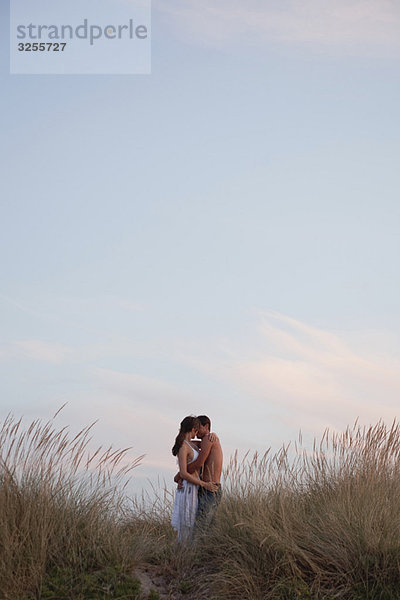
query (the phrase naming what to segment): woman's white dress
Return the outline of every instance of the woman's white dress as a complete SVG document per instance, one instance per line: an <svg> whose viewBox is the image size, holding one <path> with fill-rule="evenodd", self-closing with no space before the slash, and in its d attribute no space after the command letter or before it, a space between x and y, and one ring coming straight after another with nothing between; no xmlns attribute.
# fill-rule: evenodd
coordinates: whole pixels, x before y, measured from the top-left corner
<svg viewBox="0 0 400 600"><path fill-rule="evenodd" d="M173 528L177 531L179 541L189 540L192 534L196 516L198 501L198 486L183 479L183 488L176 491L171 523ZM195 461L199 455L199 451L189 444L194 454L191 463Z"/></svg>

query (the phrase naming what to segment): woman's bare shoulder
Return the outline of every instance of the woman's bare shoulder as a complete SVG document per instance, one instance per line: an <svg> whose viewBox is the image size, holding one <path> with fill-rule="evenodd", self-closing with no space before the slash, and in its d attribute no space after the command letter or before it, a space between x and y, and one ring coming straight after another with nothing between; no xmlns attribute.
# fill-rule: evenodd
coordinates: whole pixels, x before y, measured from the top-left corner
<svg viewBox="0 0 400 600"><path fill-rule="evenodd" d="M187 455L189 450L190 450L189 446L184 442L183 442L178 452L178 456L185 456Z"/></svg>

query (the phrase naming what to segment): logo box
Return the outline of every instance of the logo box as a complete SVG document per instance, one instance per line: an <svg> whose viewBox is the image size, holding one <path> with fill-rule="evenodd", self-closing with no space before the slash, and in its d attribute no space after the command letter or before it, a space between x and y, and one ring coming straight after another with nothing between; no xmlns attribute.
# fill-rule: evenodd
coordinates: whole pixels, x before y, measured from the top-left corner
<svg viewBox="0 0 400 600"><path fill-rule="evenodd" d="M150 0L67 0L10 0L10 72L17 74L149 74L151 70L151 9Z"/></svg>

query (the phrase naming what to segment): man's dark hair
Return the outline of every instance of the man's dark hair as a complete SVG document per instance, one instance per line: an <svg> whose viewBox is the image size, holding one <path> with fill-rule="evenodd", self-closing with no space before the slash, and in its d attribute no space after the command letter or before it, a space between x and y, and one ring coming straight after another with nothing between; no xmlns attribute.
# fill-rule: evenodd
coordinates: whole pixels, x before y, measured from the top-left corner
<svg viewBox="0 0 400 600"><path fill-rule="evenodd" d="M205 415L201 415L197 417L197 418L201 425L204 426L208 425L211 432L211 422L209 418Z"/></svg>

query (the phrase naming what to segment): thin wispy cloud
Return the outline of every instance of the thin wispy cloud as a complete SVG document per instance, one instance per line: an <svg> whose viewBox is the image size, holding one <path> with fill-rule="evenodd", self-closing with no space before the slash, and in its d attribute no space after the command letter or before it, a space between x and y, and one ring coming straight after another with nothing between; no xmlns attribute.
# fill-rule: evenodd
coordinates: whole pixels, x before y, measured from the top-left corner
<svg viewBox="0 0 400 600"><path fill-rule="evenodd" d="M215 417L217 430L223 441L227 456L237 447L241 451L267 448L270 444L277 445L292 439L300 429L309 437L319 436L326 427L336 430L344 429L358 418L361 423L373 423L383 419L389 422L397 415L398 393L400 386L400 362L397 357L382 353L383 332L373 335L364 347L354 343L354 334L325 330L276 312L262 312L257 315L258 327L252 337L253 343L240 344L237 340L211 340L206 351L192 342L188 344L185 356L183 340L181 353L175 353L183 368L189 366L206 380L218 381L225 393L215 396L213 404L207 403L205 410ZM139 476L146 472L146 466L158 469L166 478L175 466L170 454L171 443L177 431L179 420L196 406L202 407L202 396L187 383L173 384L156 375L150 376L98 368L92 373L101 390L102 401L96 403L97 411L101 405L108 425L127 441L131 435L140 451L146 453ZM380 346L374 344L375 338L380 340Z"/></svg>
<svg viewBox="0 0 400 600"><path fill-rule="evenodd" d="M80 376L101 390L102 396L128 403L139 413L147 406L151 406L161 415L163 411L177 419L187 411L201 405L204 399L198 391L196 381L212 381L219 386L217 393L227 399L231 390L251 407L263 405L272 408L299 425L303 419L311 430L317 423L325 425L345 426L359 416L374 421L382 417L389 419L396 415L400 385L400 361L395 354L382 350L383 332L367 337L361 345L353 342L354 335L348 332L334 332L317 328L294 318L271 311L259 313L256 317L258 326L248 333L245 342L234 338L212 339L205 341L171 340L147 349L147 360L159 362L165 360L193 376L181 383L176 379L168 381L156 373L149 375L138 372L136 357L141 356L138 348L122 341L76 346L70 346L38 339L16 341L2 346L0 354L3 359L28 360L64 366L73 372L75 365L79 365ZM103 365L114 364L117 358L132 361L132 370L109 368ZM169 355L165 354L167 348L174 350Z"/></svg>
<svg viewBox="0 0 400 600"><path fill-rule="evenodd" d="M191 402L194 402L194 394L190 394L182 387L172 384L157 376L147 376L136 373L130 373L102 368L97 368L93 370L93 376L101 385L103 389L124 398L129 398L133 404L139 407L148 405L158 409L163 408L167 413L178 409L183 405L190 406Z"/></svg>
<svg viewBox="0 0 400 600"><path fill-rule="evenodd" d="M78 407L80 422L92 422L95 415L97 422L93 432L95 444L104 444L105 439L114 446L131 448L129 455L144 455L141 468L134 472L134 476L143 476L148 468L157 468L160 474L176 470L176 461L171 452L174 437L177 435L180 421L190 409L190 397L183 398L182 390L176 390L169 384L161 379L137 376L126 373L114 372L110 370L94 369L88 390L81 391L63 410L61 416L65 423L69 423L71 419L75 420ZM177 406L176 401L180 401L181 405Z"/></svg>
<svg viewBox="0 0 400 600"><path fill-rule="evenodd" d="M118 303L121 308L128 311L132 311L137 312L135 311L141 312L145 310L146 310L146 306L143 304L138 303L134 303L124 300L120 300Z"/></svg>
<svg viewBox="0 0 400 600"><path fill-rule="evenodd" d="M125 298L121 298L110 295L101 297L90 297L86 298L74 296L66 297L58 297L46 296L37 298L36 301L22 302L0 292L0 299L6 306L14 308L54 327L64 327L96 336L100 336L108 342L112 340L122 343L131 341L128 336L96 326L95 327L86 325L87 315L100 312L103 316L117 315L122 311L141 312L146 311L148 307L142 303L137 303Z"/></svg>
<svg viewBox="0 0 400 600"><path fill-rule="evenodd" d="M0 358L4 360L30 360L53 365L61 365L70 366L78 363L83 364L120 353L124 346L111 343L107 343L71 345L40 339L31 339L17 340L6 343L0 344ZM130 350L133 355L132 347L127 347Z"/></svg>
<svg viewBox="0 0 400 600"><path fill-rule="evenodd" d="M327 427L341 430L358 418L361 422L370 423L383 419L390 422L397 415L400 384L400 360L391 345L390 337L384 332L340 332L316 327L300 320L272 311L256 312L243 336L232 334L224 338L185 339L181 338L162 339L160 343L146 347L146 364L138 346L122 340L103 340L100 344L67 345L36 339L14 341L2 346L0 354L3 360L42 362L57 367L64 366L66 379L72 378L74 382L62 395L63 401L71 402L71 418L86 423L98 418L101 436L116 445L133 446L136 454L146 454L141 472L146 469L146 464L163 472L173 470L175 466L170 449L180 421L186 414L199 412L211 413L228 454L235 449L260 449L292 439L300 429L312 436L318 435ZM175 375L168 379L163 365L167 360Z"/></svg>
<svg viewBox="0 0 400 600"><path fill-rule="evenodd" d="M357 417L366 421L375 421L381 418L392 420L397 413L400 384L400 360L395 357L382 354L370 344L362 351L353 348L345 333L335 333L318 329L286 316L271 312L262 314L260 333L263 339L264 349L259 350L257 356L251 359L246 358L246 351L222 371L225 377L234 382L248 395L285 410L295 424L312 428L319 422L324 426L345 427Z"/></svg>
<svg viewBox="0 0 400 600"><path fill-rule="evenodd" d="M200 3L193 0L175 0L157 8L168 15L177 34L196 43L217 46L248 44L255 47L268 43L286 44L291 43L319 46L341 46L347 50L358 46L364 53L397 52L400 48L399 30L400 22L400 5L393 0L337 0L333 2L321 2L321 0L270 0L266 2L262 0L251 0L245 3L238 0L221 0L217 2L209 0Z"/></svg>
<svg viewBox="0 0 400 600"><path fill-rule="evenodd" d="M23 340L14 342L8 345L9 355L15 358L24 358L47 363L56 364L62 364L70 360L73 356L73 350L71 347L58 343L54 343L41 340Z"/></svg>

